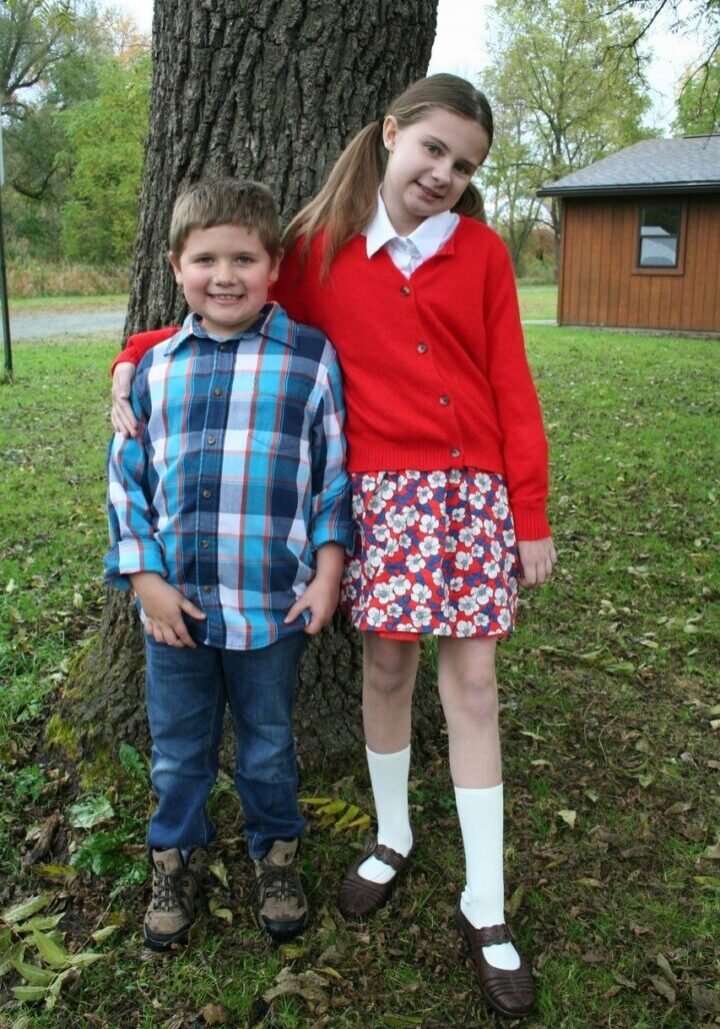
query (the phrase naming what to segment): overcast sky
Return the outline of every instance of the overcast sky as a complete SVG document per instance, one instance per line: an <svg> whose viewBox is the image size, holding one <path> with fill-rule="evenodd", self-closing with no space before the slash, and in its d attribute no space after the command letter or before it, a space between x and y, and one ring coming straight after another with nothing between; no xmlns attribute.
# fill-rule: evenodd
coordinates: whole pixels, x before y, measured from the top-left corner
<svg viewBox="0 0 720 1029"><path fill-rule="evenodd" d="M433 72L444 71L454 72L482 84L482 69L492 57L486 45L488 33L487 15L491 7L490 0L439 0L437 33L429 70ZM649 75L653 101L652 123L662 125L667 131L674 116L674 104L679 82L685 70L697 60L701 45L695 40L672 34L667 19L660 17L647 41L647 48L654 53ZM103 6L112 6L132 14L143 31L151 32L152 0L105 0ZM692 0L682 0L680 11L691 4Z"/></svg>

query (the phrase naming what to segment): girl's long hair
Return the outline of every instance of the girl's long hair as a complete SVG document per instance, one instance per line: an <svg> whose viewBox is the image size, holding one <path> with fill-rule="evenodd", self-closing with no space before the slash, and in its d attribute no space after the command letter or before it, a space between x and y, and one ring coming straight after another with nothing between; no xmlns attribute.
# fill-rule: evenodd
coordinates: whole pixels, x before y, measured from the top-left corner
<svg viewBox="0 0 720 1029"><path fill-rule="evenodd" d="M351 140L334 165L326 182L317 195L292 219L285 232L283 244L287 251L299 237L303 237L303 252L306 253L314 237L322 230L325 234L322 273L326 275L339 249L368 225L376 209L378 189L384 175L386 160L382 129L380 120L367 125ZM493 137L493 118L490 106L484 94L460 77L444 73L430 76L415 82L390 104L386 116L393 116L401 129L422 119L434 108L441 108L477 122L486 133L491 145ZM484 221L484 209L481 194L471 182L466 188L453 211Z"/></svg>

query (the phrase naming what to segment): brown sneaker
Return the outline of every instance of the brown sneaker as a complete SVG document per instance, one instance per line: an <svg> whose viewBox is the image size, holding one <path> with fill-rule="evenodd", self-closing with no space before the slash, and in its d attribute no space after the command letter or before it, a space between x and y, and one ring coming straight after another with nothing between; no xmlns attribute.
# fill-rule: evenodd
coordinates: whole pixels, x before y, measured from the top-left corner
<svg viewBox="0 0 720 1029"><path fill-rule="evenodd" d="M190 928L196 917L201 887L201 880L206 860L205 851L199 848L192 851L186 864L179 848L151 851L152 875L152 897L144 920L144 937L147 947L157 951L167 951L176 943L186 943Z"/></svg>
<svg viewBox="0 0 720 1029"><path fill-rule="evenodd" d="M308 908L297 866L299 839L288 841L276 840L264 858L254 861L256 880L250 893L250 904L259 926L275 940L286 941L298 935L305 929L308 919Z"/></svg>

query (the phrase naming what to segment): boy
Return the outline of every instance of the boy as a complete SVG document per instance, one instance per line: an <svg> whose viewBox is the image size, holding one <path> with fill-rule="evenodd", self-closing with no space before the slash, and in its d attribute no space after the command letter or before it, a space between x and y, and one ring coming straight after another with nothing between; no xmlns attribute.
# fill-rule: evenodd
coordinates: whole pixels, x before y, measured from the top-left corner
<svg viewBox="0 0 720 1029"><path fill-rule="evenodd" d="M277 212L270 192L258 183L216 179L195 184L176 201L171 222L169 258L191 312L178 332L146 353L138 367L131 398L139 424L136 438L116 434L110 444L108 500L111 548L106 558L106 581L136 591L146 632L148 717L153 741L151 777L158 803L147 833L153 873L152 899L143 925L146 944L160 951L186 939L195 914L205 847L215 835L205 805L218 771L218 750L226 701L230 704L237 737L235 780L244 807L245 833L257 876L250 900L259 925L275 939L291 939L307 925L307 905L298 873L298 845L305 825L297 805L297 774L292 719L297 670L306 640L330 619L337 605L344 550L352 535L348 482L344 469L343 406L339 370L332 345L319 331L292 322L277 304L266 302L282 256Z"/></svg>

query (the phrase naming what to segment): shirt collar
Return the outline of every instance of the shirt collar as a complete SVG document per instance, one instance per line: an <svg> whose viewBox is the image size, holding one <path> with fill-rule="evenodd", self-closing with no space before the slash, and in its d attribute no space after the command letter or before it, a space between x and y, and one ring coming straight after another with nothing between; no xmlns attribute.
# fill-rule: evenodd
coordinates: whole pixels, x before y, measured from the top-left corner
<svg viewBox="0 0 720 1029"><path fill-rule="evenodd" d="M459 220L459 216L451 211L445 211L427 218L407 237L399 236L389 218L382 196L378 192L378 204L374 215L365 232L366 238L367 256L370 258L392 240L404 238L412 242L424 260L435 255L443 241L447 239Z"/></svg>
<svg viewBox="0 0 720 1029"><path fill-rule="evenodd" d="M252 338L259 335L293 348L296 346L294 335L290 330L290 321L284 309L277 302L268 302L262 309L255 324L249 328L222 340L206 331L197 315L191 312L186 317L180 330L169 339L164 351L165 355L172 354L189 339L195 338L221 342L229 342Z"/></svg>

